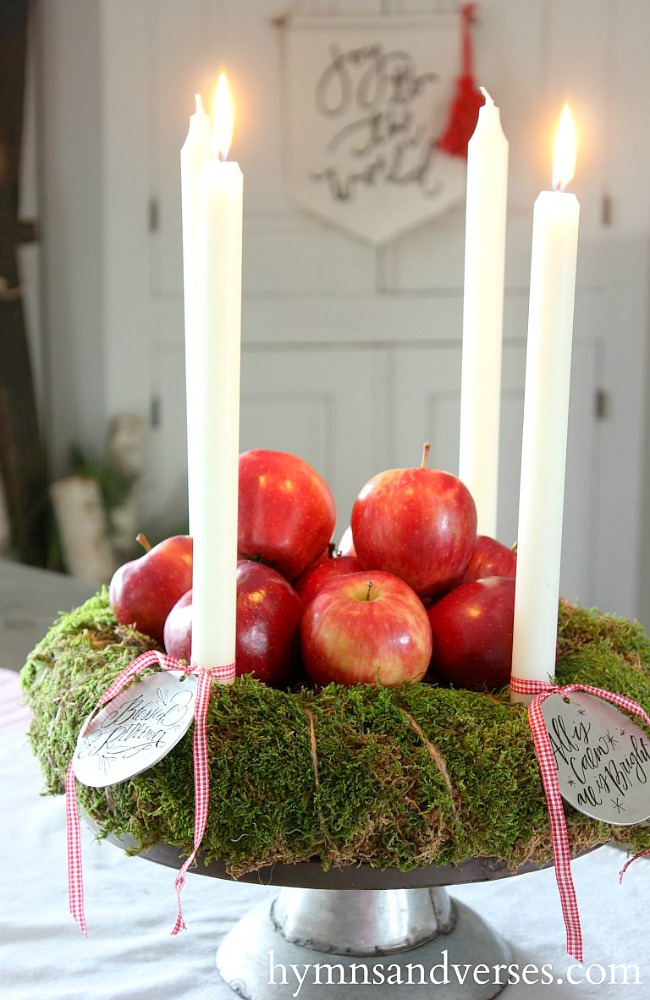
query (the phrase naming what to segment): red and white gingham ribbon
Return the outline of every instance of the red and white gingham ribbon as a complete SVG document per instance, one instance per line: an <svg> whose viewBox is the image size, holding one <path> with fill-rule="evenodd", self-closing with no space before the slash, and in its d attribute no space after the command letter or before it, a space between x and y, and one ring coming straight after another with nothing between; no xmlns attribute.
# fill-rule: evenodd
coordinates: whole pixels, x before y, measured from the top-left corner
<svg viewBox="0 0 650 1000"><path fill-rule="evenodd" d="M583 963L583 942L576 896L570 865L571 855L562 798L560 791L556 764L541 707L545 699L551 695L558 694L564 697L570 693L580 691L606 699L620 708L638 716L650 727L650 718L643 708L630 698L592 686L576 683L558 686L546 682L511 677L510 689L515 693L534 696L528 707L529 721L547 802L554 854L555 871L566 930L567 951L579 962ZM631 861L623 869L623 874Z"/></svg>
<svg viewBox="0 0 650 1000"><path fill-rule="evenodd" d="M195 807L193 850L180 869L175 881L178 903L177 919L171 933L174 935L186 928L181 909L181 893L187 871L194 860L201 843L207 822L209 807L209 766L208 762L206 724L212 680L229 683L235 676L235 664L205 670L195 665L189 666L162 652L151 650L140 655L123 670L100 698L84 727L84 732L98 711L121 692L132 680L135 675L150 667L158 666L163 670L181 670L187 675L196 673L198 678L195 702L193 745ZM87 937L87 928L85 919L80 828L74 773L70 762L65 780L69 898L70 912Z"/></svg>

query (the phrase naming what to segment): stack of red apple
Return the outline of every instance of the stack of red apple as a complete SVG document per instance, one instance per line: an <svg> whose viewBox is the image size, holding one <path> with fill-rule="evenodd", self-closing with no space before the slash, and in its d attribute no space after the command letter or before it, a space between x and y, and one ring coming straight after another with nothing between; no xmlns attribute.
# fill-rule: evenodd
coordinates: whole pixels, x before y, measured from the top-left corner
<svg viewBox="0 0 650 1000"><path fill-rule="evenodd" d="M384 471L368 481L355 500L343 552L329 544L336 523L333 497L324 479L300 457L257 449L240 455L237 593L237 674L250 673L271 686L284 687L305 676L317 687L331 682L391 685L422 680L447 681L475 690L504 687L510 677L516 553L492 538L476 535L476 508L467 487L452 474L426 467L426 455L421 467ZM118 623L130 624L160 642L173 657L190 659L192 616L192 538L174 535L117 570L110 584L110 601Z"/></svg>

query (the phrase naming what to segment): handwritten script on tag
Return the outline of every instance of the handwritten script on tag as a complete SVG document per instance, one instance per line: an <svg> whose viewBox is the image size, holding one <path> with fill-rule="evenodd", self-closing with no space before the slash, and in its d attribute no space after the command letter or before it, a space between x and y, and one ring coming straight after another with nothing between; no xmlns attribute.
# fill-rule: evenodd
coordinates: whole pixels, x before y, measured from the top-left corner
<svg viewBox="0 0 650 1000"><path fill-rule="evenodd" d="M650 743L645 733L613 705L598 697L581 692L568 695L568 702L560 695L550 695L541 706L557 768L560 791L563 798L578 810L591 818L616 825L633 825L650 817Z"/></svg>
<svg viewBox="0 0 650 1000"><path fill-rule="evenodd" d="M74 774L81 783L91 787L104 787L127 780L158 763L179 741L188 730L193 718L197 678L193 675L187 676L179 671L165 671L150 675L125 689L94 717L87 730L85 724L78 739L73 761Z"/></svg>

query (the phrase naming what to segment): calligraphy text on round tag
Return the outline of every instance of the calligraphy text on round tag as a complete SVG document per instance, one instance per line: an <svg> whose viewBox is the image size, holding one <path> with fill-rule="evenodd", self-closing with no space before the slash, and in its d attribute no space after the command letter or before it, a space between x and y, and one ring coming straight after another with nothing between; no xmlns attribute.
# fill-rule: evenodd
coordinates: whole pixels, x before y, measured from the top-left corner
<svg viewBox="0 0 650 1000"><path fill-rule="evenodd" d="M158 763L180 740L190 727L193 718L197 679L195 675L186 675L180 671L165 671L152 674L126 688L98 713L87 727L85 723L78 738L72 763L76 778L83 784L93 787L103 787L125 781Z"/></svg>
<svg viewBox="0 0 650 1000"><path fill-rule="evenodd" d="M579 811L594 819L616 825L633 825L650 817L650 741L645 733L613 705L601 698L582 692L573 692L567 696L568 702L559 694L550 695L542 704L542 711L558 771L559 786L562 797Z"/></svg>

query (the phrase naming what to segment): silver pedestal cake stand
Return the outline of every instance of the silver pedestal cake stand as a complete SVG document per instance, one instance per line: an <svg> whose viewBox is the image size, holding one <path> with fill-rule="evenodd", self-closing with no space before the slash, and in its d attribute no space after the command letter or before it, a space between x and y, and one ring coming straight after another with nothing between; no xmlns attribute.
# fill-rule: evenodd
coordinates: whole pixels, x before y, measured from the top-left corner
<svg viewBox="0 0 650 1000"><path fill-rule="evenodd" d="M279 895L256 906L231 929L217 951L217 969L236 994L248 1000L274 1000L281 997L301 996L302 1000L316 1000L326 987L328 997L376 997L380 1000L411 1000L425 996L441 1000L488 1000L501 992L507 982L507 967L513 960L508 946L475 911L449 897L445 886L503 878L512 874L501 861L476 858L458 867L432 865L405 873L394 869L379 871L366 865L325 871L317 862L271 866L238 880L279 887ZM172 868L179 868L184 859L174 847L159 845L139 855ZM205 866L201 862L193 872L223 879L229 878L221 861ZM517 874L540 869L532 865L520 868Z"/></svg>

